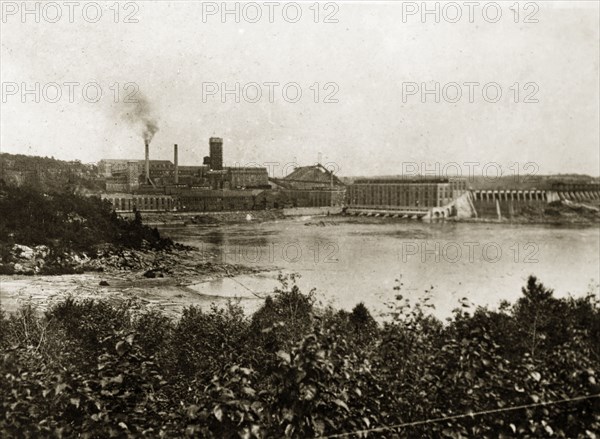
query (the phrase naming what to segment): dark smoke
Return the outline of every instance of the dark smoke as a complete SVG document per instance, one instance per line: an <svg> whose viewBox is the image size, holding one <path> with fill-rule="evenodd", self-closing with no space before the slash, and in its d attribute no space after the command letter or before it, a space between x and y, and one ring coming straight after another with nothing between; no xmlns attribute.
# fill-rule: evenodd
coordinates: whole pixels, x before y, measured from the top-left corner
<svg viewBox="0 0 600 439"><path fill-rule="evenodd" d="M155 134L159 130L157 120L153 113L153 110L147 98L138 92L134 98L136 102L127 103L124 111L122 114L123 119L137 130L146 142L150 143Z"/></svg>

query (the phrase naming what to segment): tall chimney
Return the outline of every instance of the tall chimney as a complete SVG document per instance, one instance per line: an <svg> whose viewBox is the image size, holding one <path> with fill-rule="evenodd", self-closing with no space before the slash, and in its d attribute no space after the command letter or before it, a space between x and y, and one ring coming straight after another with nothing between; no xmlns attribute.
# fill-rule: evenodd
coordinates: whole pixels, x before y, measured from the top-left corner
<svg viewBox="0 0 600 439"><path fill-rule="evenodd" d="M145 183L149 185L150 179L150 175L149 154L149 143L146 139L145 144Z"/></svg>
<svg viewBox="0 0 600 439"><path fill-rule="evenodd" d="M178 174L178 145L176 144L174 144L174 183L177 184L179 183Z"/></svg>

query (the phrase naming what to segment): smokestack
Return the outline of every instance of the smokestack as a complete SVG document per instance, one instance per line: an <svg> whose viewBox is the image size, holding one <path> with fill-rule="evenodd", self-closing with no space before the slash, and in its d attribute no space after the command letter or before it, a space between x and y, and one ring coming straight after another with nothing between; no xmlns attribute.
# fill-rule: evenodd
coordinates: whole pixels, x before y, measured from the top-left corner
<svg viewBox="0 0 600 439"><path fill-rule="evenodd" d="M147 185L150 181L150 176L149 155L149 143L146 139L145 142L145 182Z"/></svg>
<svg viewBox="0 0 600 439"><path fill-rule="evenodd" d="M174 180L175 184L178 184L179 181L178 176L178 145L176 144L174 144Z"/></svg>
<svg viewBox="0 0 600 439"><path fill-rule="evenodd" d="M222 138L215 137L211 137L209 141L210 150L209 148L210 156L210 166L211 170L223 170L223 142Z"/></svg>

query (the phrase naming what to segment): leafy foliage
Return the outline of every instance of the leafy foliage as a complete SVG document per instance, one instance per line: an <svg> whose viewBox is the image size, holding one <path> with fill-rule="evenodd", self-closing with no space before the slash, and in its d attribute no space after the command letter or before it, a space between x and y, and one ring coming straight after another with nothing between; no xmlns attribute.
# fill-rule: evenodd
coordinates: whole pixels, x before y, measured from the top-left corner
<svg viewBox="0 0 600 439"><path fill-rule="evenodd" d="M134 220L123 219L116 215L109 202L96 197L86 197L68 191L44 193L29 187L14 187L0 184L0 242L3 246L2 254L3 260L8 256L7 249L14 243L30 246L45 245L49 247L51 253L49 259L54 260L60 265L60 255L70 251L94 255L96 248L102 244L111 244L119 247L139 249L145 245L154 249L170 248L173 244L170 239L161 237L158 231L143 225L139 213Z"/></svg>
<svg viewBox="0 0 600 439"><path fill-rule="evenodd" d="M14 315L0 314L0 375L0 435L4 437L199 437L232 438L311 437L376 428L368 437L481 438L539 437L595 438L600 430L600 402L597 398L544 406L535 404L600 393L600 306L595 296L560 299L532 276L516 304L503 304L498 311L462 305L447 322L441 322L427 313L427 299L416 306L406 302L399 292L384 323L379 325L361 303L350 312L314 308L314 294L302 295L292 279L282 277L282 285L254 316L246 317L237 304L205 310L190 306L176 322L155 311L134 315L125 304L70 300L57 304L42 317L27 306ZM447 417L455 418L394 429L389 426ZM459 416L480 411L496 411L479 417ZM529 406L518 410L504 410L519 405Z"/></svg>

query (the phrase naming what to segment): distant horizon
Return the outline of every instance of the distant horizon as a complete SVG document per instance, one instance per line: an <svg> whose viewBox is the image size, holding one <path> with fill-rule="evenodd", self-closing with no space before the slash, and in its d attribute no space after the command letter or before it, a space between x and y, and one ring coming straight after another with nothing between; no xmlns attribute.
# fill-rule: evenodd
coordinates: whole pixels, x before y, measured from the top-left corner
<svg viewBox="0 0 600 439"><path fill-rule="evenodd" d="M333 173L340 178L353 179L367 177L392 178L399 177L430 178L451 178L455 177L493 179L513 178L515 175L504 175L496 177L495 176L475 175L471 177L468 175L462 175L442 174L438 175L416 174L358 174L350 175ZM519 177L533 179L555 177L588 177L594 179L600 179L600 175L596 176L591 174L569 172L565 173L546 173L523 175ZM6 154L9 155L21 155L27 157L53 159L67 163L72 162L78 162L83 165L96 165L101 161L93 162L85 162L78 159L64 159L51 156L43 156L18 153L14 153L1 151L0 155ZM123 160L140 161L144 161L144 158L105 158L100 160L115 160L119 161ZM300 163L297 167L314 166L323 163ZM179 166L207 166L209 165L184 163L179 162ZM158 159L150 158L150 161L167 161L173 164L173 160L165 158ZM236 167L228 164L224 162L224 167ZM248 166L252 168L257 166Z"/></svg>

